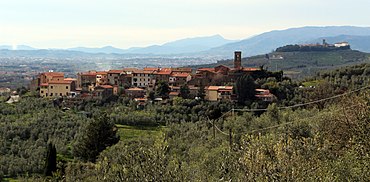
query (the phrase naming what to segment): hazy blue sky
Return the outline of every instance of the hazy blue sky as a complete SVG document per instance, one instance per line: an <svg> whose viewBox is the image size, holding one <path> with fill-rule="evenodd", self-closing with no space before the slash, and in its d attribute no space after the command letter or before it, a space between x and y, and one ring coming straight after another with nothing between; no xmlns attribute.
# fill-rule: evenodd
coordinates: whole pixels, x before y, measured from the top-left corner
<svg viewBox="0 0 370 182"><path fill-rule="evenodd" d="M25 44L40 48L62 48L78 46L99 47L107 45L124 48L154 44L161 44L168 41L184 38L219 34L228 39L241 39L270 30L304 26L344 25L369 26L370 22L369 0L0 0L0 45Z"/></svg>

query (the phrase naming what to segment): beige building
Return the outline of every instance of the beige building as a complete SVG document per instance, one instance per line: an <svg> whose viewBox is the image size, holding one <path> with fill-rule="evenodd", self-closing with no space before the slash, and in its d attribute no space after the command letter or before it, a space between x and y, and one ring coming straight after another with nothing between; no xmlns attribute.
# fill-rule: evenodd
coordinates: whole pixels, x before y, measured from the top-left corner
<svg viewBox="0 0 370 182"><path fill-rule="evenodd" d="M99 71L101 72L97 72L96 75L96 85L104 85L108 84L108 73L104 71Z"/></svg>
<svg viewBox="0 0 370 182"><path fill-rule="evenodd" d="M44 72L46 73L42 73L39 75L40 83L41 84L47 83L51 81L60 81L64 80L64 73L60 72Z"/></svg>
<svg viewBox="0 0 370 182"><path fill-rule="evenodd" d="M256 93L255 97L263 101L268 102L272 102L276 100L277 99L276 96L269 92L271 91L264 89L256 89L256 91L255 89Z"/></svg>
<svg viewBox="0 0 370 182"><path fill-rule="evenodd" d="M76 90L75 89L75 81L71 80L62 80L58 81L49 81L49 83L44 83L40 85L40 96L43 97L57 97L70 96L72 91Z"/></svg>
<svg viewBox="0 0 370 182"><path fill-rule="evenodd" d="M190 81L191 79L191 75L188 73L172 73L169 78L169 84L175 86L179 86L184 84Z"/></svg>
<svg viewBox="0 0 370 182"><path fill-rule="evenodd" d="M121 73L123 73L123 70L109 70L108 73L108 84L113 85L118 85L119 83L119 78Z"/></svg>
<svg viewBox="0 0 370 182"><path fill-rule="evenodd" d="M132 86L137 87L143 88L148 87L151 83L152 85L153 77L153 71L152 71L136 70L138 71L133 71L132 76Z"/></svg>
<svg viewBox="0 0 370 182"><path fill-rule="evenodd" d="M206 95L205 99L211 101L229 100L233 99L232 98L233 92L233 86L210 86L205 89L206 93Z"/></svg>

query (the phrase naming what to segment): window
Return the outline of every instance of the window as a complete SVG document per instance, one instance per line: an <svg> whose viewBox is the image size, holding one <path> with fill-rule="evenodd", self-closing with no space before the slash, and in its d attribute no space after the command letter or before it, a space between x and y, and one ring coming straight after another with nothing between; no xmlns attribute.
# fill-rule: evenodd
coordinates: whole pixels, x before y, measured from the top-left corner
<svg viewBox="0 0 370 182"><path fill-rule="evenodd" d="M41 91L42 95L44 92L45 91Z"/></svg>
<svg viewBox="0 0 370 182"><path fill-rule="evenodd" d="M68 85L67 87L66 85L66 89L69 89Z"/></svg>
<svg viewBox="0 0 370 182"><path fill-rule="evenodd" d="M53 86L51 86L51 89L53 89Z"/></svg>
<svg viewBox="0 0 370 182"><path fill-rule="evenodd" d="M51 93L50 96L53 96L53 93Z"/></svg>
<svg viewBox="0 0 370 182"><path fill-rule="evenodd" d="M62 93L60 93L60 96L62 96Z"/></svg>
<svg viewBox="0 0 370 182"><path fill-rule="evenodd" d="M46 93L46 96L48 96L48 93Z"/></svg>

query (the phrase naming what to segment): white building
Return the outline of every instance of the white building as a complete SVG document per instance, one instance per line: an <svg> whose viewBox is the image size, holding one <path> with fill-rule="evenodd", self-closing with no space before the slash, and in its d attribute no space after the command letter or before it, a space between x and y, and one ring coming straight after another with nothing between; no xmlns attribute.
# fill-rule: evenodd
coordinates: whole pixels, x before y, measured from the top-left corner
<svg viewBox="0 0 370 182"><path fill-rule="evenodd" d="M335 43L334 46L337 47L344 47L349 46L349 43L347 42L338 42L340 43Z"/></svg>
<svg viewBox="0 0 370 182"><path fill-rule="evenodd" d="M132 72L132 85L135 87L141 87L141 88L149 86L152 82L153 78L153 71L149 71L137 70Z"/></svg>

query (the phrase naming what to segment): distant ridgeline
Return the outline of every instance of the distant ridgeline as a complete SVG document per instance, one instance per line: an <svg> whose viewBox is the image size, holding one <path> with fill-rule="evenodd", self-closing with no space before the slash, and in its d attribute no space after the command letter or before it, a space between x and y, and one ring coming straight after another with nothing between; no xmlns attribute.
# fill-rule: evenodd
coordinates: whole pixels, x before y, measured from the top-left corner
<svg viewBox="0 0 370 182"><path fill-rule="evenodd" d="M307 44L297 45L299 44L291 45L287 45L276 49L276 52L303 52L320 51L324 51L322 52L329 51L346 50L350 50L350 46L348 42L341 42L333 44L327 44L324 38L323 43L323 44L316 43L318 44Z"/></svg>

